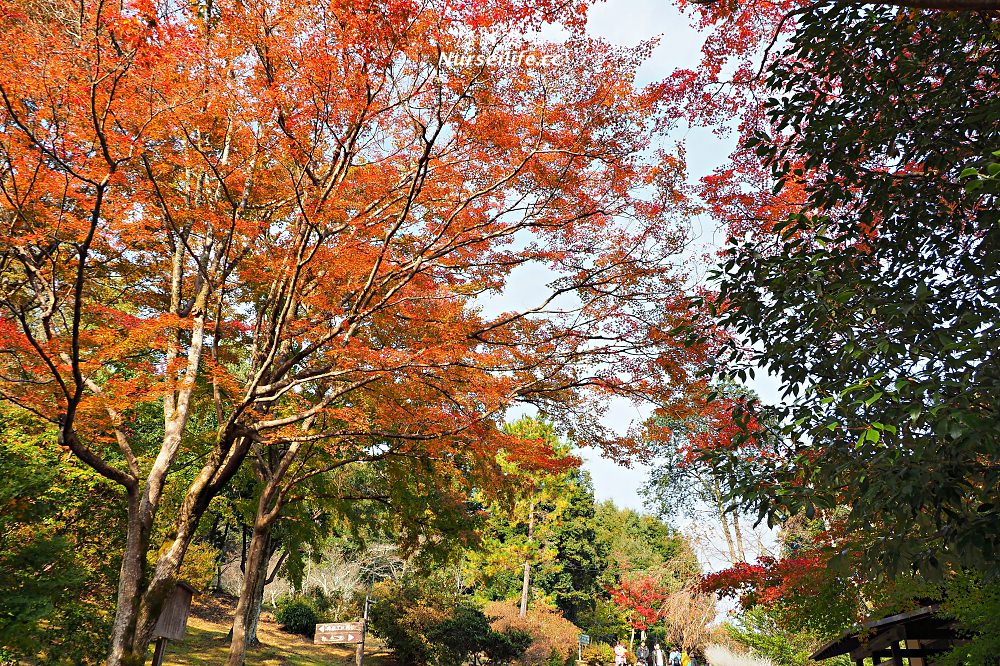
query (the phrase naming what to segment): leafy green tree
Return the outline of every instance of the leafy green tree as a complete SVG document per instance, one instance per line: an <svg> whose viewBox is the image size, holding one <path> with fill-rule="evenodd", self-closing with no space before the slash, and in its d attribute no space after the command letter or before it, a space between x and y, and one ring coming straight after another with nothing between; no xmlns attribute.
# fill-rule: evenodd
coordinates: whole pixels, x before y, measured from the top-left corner
<svg viewBox="0 0 1000 666"><path fill-rule="evenodd" d="M569 446L559 440L554 424L544 419L526 416L503 427L506 434L527 440L538 440L555 453L562 465L557 469L529 469L500 455L500 463L511 486L511 492L485 504L489 519L483 533L481 546L471 553L469 564L475 577L485 584L487 598L505 599L516 589L520 594L520 616L526 616L532 585L532 573L537 574L547 568L557 567L559 531L567 519L573 483L572 467L578 462L569 455ZM519 584L514 589L515 577L511 575L518 570L520 574Z"/></svg>
<svg viewBox="0 0 1000 666"><path fill-rule="evenodd" d="M756 655L770 659L777 666L806 666L811 663L810 656L821 644L820 636L806 631L791 631L784 628L774 616L779 611L758 605L742 610L735 622L726 624L725 629L729 636L752 651ZM844 658L838 658L834 666L848 666L850 662Z"/></svg>
<svg viewBox="0 0 1000 666"><path fill-rule="evenodd" d="M595 512L595 528L598 540L608 552L609 566L601 576L601 584L605 587L615 584L623 571L646 572L668 566L682 576L695 575L699 570L697 559L691 547L682 536L667 524L654 516L640 513L630 509L617 507L612 501L607 500L597 504Z"/></svg>
<svg viewBox="0 0 1000 666"><path fill-rule="evenodd" d="M717 322L736 334L720 369L739 380L763 367L783 382L785 406L776 409L782 432L761 455L767 473L746 474L729 450L714 451L711 461L732 483L731 500L775 522L803 511L849 507L843 526L849 535L876 535L879 546L866 549L862 565L873 575L919 570L930 575L965 567L995 575L1000 561L1000 371L995 342L1000 336L1000 205L995 188L974 173L990 175L987 156L1000 145L999 20L995 15L928 13L834 2L801 14L784 53L768 71L770 133L760 133L750 144L770 170L774 189L799 200L799 212L789 218L749 219L734 212L736 231L718 274ZM767 410L756 405L743 420Z"/></svg>
<svg viewBox="0 0 1000 666"><path fill-rule="evenodd" d="M978 574L960 571L945 586L945 595L942 608L944 614L957 620L965 635L969 640L934 662L943 666L962 666L968 664L982 664L995 663L1000 650L1000 580L985 580Z"/></svg>
<svg viewBox="0 0 1000 666"><path fill-rule="evenodd" d="M542 567L536 576L536 584L554 599L556 605L571 622L580 625L584 617L592 616L598 599L604 592L600 584L601 574L608 568L607 545L597 539L595 499L589 473L582 471L575 471L570 474L565 489L567 504L560 521L554 528L551 541L554 549L556 566Z"/></svg>

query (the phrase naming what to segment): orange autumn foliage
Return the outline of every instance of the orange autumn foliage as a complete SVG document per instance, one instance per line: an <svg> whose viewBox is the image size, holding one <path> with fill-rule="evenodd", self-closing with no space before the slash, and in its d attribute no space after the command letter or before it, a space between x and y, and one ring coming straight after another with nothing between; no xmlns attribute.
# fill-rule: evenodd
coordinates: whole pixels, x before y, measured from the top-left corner
<svg viewBox="0 0 1000 666"><path fill-rule="evenodd" d="M554 653L558 654L561 661L565 661L576 652L581 629L565 618L558 609L537 604L533 605L529 608L525 617L520 617L517 603L508 601L495 601L487 604L484 611L491 621L491 625L494 630L500 632L515 630L527 632L532 636L532 642L517 662L527 666L547 664Z"/></svg>
<svg viewBox="0 0 1000 666"><path fill-rule="evenodd" d="M142 653L204 510L255 447L274 446L285 452L278 474L295 474L294 462L319 449L347 461L385 454L444 458L459 454L492 459L498 449L530 468L551 465L551 451L497 432L507 408L526 402L575 427L577 436L621 457L636 453L636 442L604 432L597 418L609 395L642 399L685 392L702 349L684 349L670 333L687 318L675 256L684 246L678 161L668 169L649 155L665 122L657 90L633 90L634 73L647 51L613 48L580 35L583 9L553 0L495 0L483 3L333 0L210 2L0 0L0 102L0 397L58 425L60 444L125 490L129 522L109 663L118 665ZM542 46L565 54L562 64L545 69L502 62L479 66L443 64L442 52L502 49L500 40L546 22L561 22L571 35L566 44ZM175 516L158 509L172 469L191 447L187 426L195 409L209 410L217 426ZM163 436L153 446L130 427L139 405L162 412ZM533 275L525 300L509 299L512 282ZM155 524L165 521L168 543L150 544ZM161 553L147 572L145 552Z"/></svg>

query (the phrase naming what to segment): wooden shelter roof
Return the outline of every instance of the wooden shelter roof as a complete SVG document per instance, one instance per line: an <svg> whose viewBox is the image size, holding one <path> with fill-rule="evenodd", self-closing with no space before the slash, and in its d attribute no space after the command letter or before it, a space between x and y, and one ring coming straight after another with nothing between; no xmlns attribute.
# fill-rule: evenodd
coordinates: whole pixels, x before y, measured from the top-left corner
<svg viewBox="0 0 1000 666"><path fill-rule="evenodd" d="M930 604L910 611L867 622L825 645L812 655L812 660L822 660L848 653L852 661L859 664L866 658L871 658L876 665L884 658L900 666L905 658L914 666L925 666L928 658L948 650L962 640L957 633L954 621L937 615L939 604Z"/></svg>

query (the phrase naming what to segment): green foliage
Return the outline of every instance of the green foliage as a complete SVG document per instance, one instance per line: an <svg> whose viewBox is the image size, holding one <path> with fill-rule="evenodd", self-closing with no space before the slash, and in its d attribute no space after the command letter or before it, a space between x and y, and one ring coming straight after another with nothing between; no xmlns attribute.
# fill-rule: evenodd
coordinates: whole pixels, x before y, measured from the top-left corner
<svg viewBox="0 0 1000 666"><path fill-rule="evenodd" d="M428 629L427 638L438 647L435 663L441 666L461 666L466 663L470 656L485 652L491 663L508 664L521 656L533 640L529 633L521 631L496 632L491 628L489 620L480 609L468 604L462 604L455 608L451 617Z"/></svg>
<svg viewBox="0 0 1000 666"><path fill-rule="evenodd" d="M620 509L609 500L595 506L596 535L609 554L609 567L604 573L601 582L603 586L612 585L623 570L636 572L653 570L668 564L687 574L695 574L698 570L698 564L693 552L682 536L656 517L638 513L630 509Z"/></svg>
<svg viewBox="0 0 1000 666"><path fill-rule="evenodd" d="M490 664L506 665L519 659L532 643L533 638L529 632L514 629L501 632L492 632L484 642L484 651Z"/></svg>
<svg viewBox="0 0 1000 666"><path fill-rule="evenodd" d="M598 665L610 664L614 662L614 651L612 645L601 642L593 642L582 649L583 660L590 664L600 664Z"/></svg>
<svg viewBox="0 0 1000 666"><path fill-rule="evenodd" d="M738 457L719 451L713 464L732 482L732 499L777 523L785 516L843 505L851 507L843 527L858 538L877 537L877 547L862 546L869 574L898 573L915 567L928 575L965 567L996 574L1000 561L1000 368L995 361L995 340L1000 338L1000 203L988 154L1000 144L1000 87L994 73L1000 65L997 19L972 13L933 13L835 2L802 14L782 58L770 69L766 84L773 96L767 106L774 132L759 135L750 145L770 168L778 191L784 187L803 204L801 214L733 240L718 274L717 322L738 334L730 354L720 356L727 375L741 380L761 366L781 377L786 391L778 416L785 437L765 459L773 462L765 473L747 473Z"/></svg>
<svg viewBox="0 0 1000 666"><path fill-rule="evenodd" d="M403 581L385 581L375 586L375 602L369 614L371 630L383 639L400 662L417 666L460 666L471 659L478 661L479 655L484 654L494 663L506 664L520 657L531 642L531 635L517 630L495 631L483 611L467 597L441 587L438 581L410 577Z"/></svg>
<svg viewBox="0 0 1000 666"><path fill-rule="evenodd" d="M649 574L671 581L675 587L699 573L697 561L685 540L657 517L617 508L612 502L596 503L589 474L578 470L553 474L534 474L524 481L527 487L517 495L511 507L495 500L485 507L490 517L478 548L468 554L465 581L479 598L489 601L504 601L519 598L522 588L524 562L530 561L530 605L553 603L567 620L595 637L611 640L628 631L625 615L609 601L608 589L618 583L623 574ZM568 455L569 447L560 443L550 423L543 420L524 418L505 429L524 437L539 437ZM534 515L532 538L528 538L530 515Z"/></svg>
<svg viewBox="0 0 1000 666"><path fill-rule="evenodd" d="M313 636L315 632L315 626L320 622L320 616L314 604L307 598L300 596L287 596L278 600L274 613L276 621L285 631L309 637Z"/></svg>
<svg viewBox="0 0 1000 666"><path fill-rule="evenodd" d="M755 606L740 613L737 622L725 625L725 629L729 636L752 651L756 655L770 659L778 666L805 666L810 663L809 656L820 644L815 634L803 631L793 632L782 628L769 610L761 606Z"/></svg>
<svg viewBox="0 0 1000 666"><path fill-rule="evenodd" d="M551 536L551 543L555 550L554 562L557 566L543 567L535 574L535 584L553 598L556 605L568 620L579 625L583 617L594 612L596 602L603 591L600 582L600 574L608 568L607 544L597 539L596 511L592 483L587 472L577 472L571 475L565 489L567 504Z"/></svg>
<svg viewBox="0 0 1000 666"><path fill-rule="evenodd" d="M49 664L90 664L102 661L109 632L123 529L122 516L114 510L121 498L102 478L62 456L50 429L27 416L0 409L0 600L0 654L9 659L43 660Z"/></svg>
<svg viewBox="0 0 1000 666"><path fill-rule="evenodd" d="M621 608L609 599L598 597L595 601L594 610L582 616L580 626L595 640L613 641L622 636L628 634L630 627L628 623L626 611Z"/></svg>
<svg viewBox="0 0 1000 666"><path fill-rule="evenodd" d="M979 574L963 573L956 576L945 585L946 596L941 608L942 615L956 619L970 641L956 647L953 651L935 660L936 666L963 666L996 663L1000 652L1000 580L985 582Z"/></svg>

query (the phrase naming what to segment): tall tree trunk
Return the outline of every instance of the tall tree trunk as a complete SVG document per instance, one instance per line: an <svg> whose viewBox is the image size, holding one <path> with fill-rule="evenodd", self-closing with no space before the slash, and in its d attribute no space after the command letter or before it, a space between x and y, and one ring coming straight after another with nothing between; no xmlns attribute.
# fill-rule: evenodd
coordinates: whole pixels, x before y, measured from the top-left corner
<svg viewBox="0 0 1000 666"><path fill-rule="evenodd" d="M703 482L713 499L717 509L720 522L724 534L731 563L735 564L743 559L738 556L735 546L733 535L726 514L721 491L716 481L714 479Z"/></svg>
<svg viewBox="0 0 1000 666"><path fill-rule="evenodd" d="M108 662L109 666L127 663L127 658L133 651L133 638L141 595L141 587L145 572L145 554L148 548L148 536L142 528L139 512L139 500L136 492L129 490L127 498L127 532L126 543L122 558L117 593L117 602L112 626Z"/></svg>
<svg viewBox="0 0 1000 666"><path fill-rule="evenodd" d="M234 616L230 648L226 666L243 666L250 640L256 641L256 629L262 603L264 587L267 581L269 561L273 553L271 531L285 503L281 484L294 455L283 460L269 477L258 500L250 542L247 551L244 579Z"/></svg>
<svg viewBox="0 0 1000 666"><path fill-rule="evenodd" d="M519 617L525 617L527 612L529 591L530 587L530 555L526 557L524 564L522 589L519 613ZM529 549L533 538L534 516L534 503L532 502L529 509L528 543Z"/></svg>
<svg viewBox="0 0 1000 666"><path fill-rule="evenodd" d="M256 639L256 626L260 611L256 592L260 589L262 601L263 586L266 576L267 558L270 540L270 525L255 524L248 550L247 564L243 584L236 607L229 655L225 666L243 666L247 649L251 644L251 639Z"/></svg>
<svg viewBox="0 0 1000 666"><path fill-rule="evenodd" d="M140 497L129 496L129 525L111 641L107 666L139 666L144 664L154 628L164 602L176 586L183 559L195 535L196 528L212 497L234 474L249 445L249 439L235 444L231 441L220 446L192 483L173 524L174 535L161 552L152 571L147 571L146 558L162 485L159 481L165 479L167 464L158 480L148 482Z"/></svg>
<svg viewBox="0 0 1000 666"><path fill-rule="evenodd" d="M248 648L260 645L257 631L262 610L265 589L268 584L272 583L285 560L289 551L285 551L275 564L269 573L268 568L272 559L279 547L279 542L272 537L272 528L268 527L269 534L265 556L262 561L262 567L254 593L246 633L246 640ZM232 629L229 635L230 640L233 634Z"/></svg>
<svg viewBox="0 0 1000 666"><path fill-rule="evenodd" d="M742 532L738 515L734 514L732 519L736 542L737 554L739 557L739 562L745 562L747 561Z"/></svg>
<svg viewBox="0 0 1000 666"><path fill-rule="evenodd" d="M264 589L267 582L265 570L258 578L258 582L254 592L250 609L250 615L247 623L246 636L246 643L248 648L257 647L260 643L257 633L263 603ZM264 568L266 569L268 557L264 562Z"/></svg>

